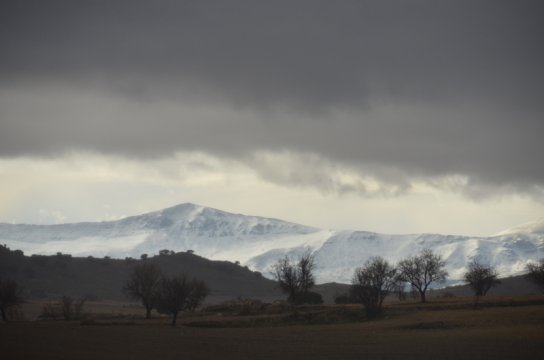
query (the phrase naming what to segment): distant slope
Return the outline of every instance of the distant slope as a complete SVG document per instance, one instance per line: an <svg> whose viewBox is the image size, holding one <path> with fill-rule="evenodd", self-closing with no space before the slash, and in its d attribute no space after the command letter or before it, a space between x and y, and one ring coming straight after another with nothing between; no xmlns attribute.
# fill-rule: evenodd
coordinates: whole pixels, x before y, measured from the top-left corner
<svg viewBox="0 0 544 360"><path fill-rule="evenodd" d="M537 295L542 294L542 289L533 282L530 281L523 276L513 276L515 277L500 278L501 283L495 287L490 289L487 295L492 296L516 296ZM467 285L459 285L431 292L431 296L436 295L440 296L440 294L448 293L457 296L473 296L474 294L473 290Z"/></svg>
<svg viewBox="0 0 544 360"><path fill-rule="evenodd" d="M165 274L185 273L206 282L212 291L207 302L218 302L239 297L248 297L271 301L285 297L278 290L274 282L265 278L259 273L253 272L246 268L226 261L211 261L191 253L181 253L155 256L145 260L96 258L79 258L66 255L36 256L26 257L19 251L12 251L0 245L0 278L9 278L20 284L29 298L48 298L66 295L77 297L85 296L105 300L127 300L122 293L122 288L134 266L140 263L152 263L158 265Z"/></svg>
<svg viewBox="0 0 544 360"><path fill-rule="evenodd" d="M122 258L127 256L138 257L143 253L155 254L162 249L178 251L193 250L209 258L245 261L246 257L272 249L284 240L288 244L291 238L316 233L317 229L274 219L233 214L192 204L182 204L170 208L142 215L130 217L117 221L52 225L0 224L0 241L15 249L22 249L25 253L40 254L53 254L59 251L77 256L108 256Z"/></svg>
<svg viewBox="0 0 544 360"><path fill-rule="evenodd" d="M193 204L182 204L167 209L111 222L48 225L0 224L0 242L29 254L53 254L59 251L77 256L110 256L114 258L134 257L138 259L142 253L156 254L164 248L178 252L192 250L208 259L237 261L268 276L272 265L280 258L286 256L295 257L307 249L314 251L316 258L316 277L318 283L335 282L349 283L355 268L361 266L372 256L381 256L394 263L405 257L419 253L423 248L430 248L446 260L450 284L458 283L469 261L476 259L495 266L502 277L520 275L527 263L544 257L544 219L508 230L492 237L476 237L430 234L389 235L362 231L336 230L323 230L274 219L234 214Z"/></svg>
<svg viewBox="0 0 544 360"><path fill-rule="evenodd" d="M381 256L394 263L408 256L420 253L423 249L428 248L443 256L446 262L446 267L449 273L449 284L458 283L466 269L466 265L473 259L495 266L501 277L514 276L523 273L528 262L544 257L544 233L538 232L526 232L512 233L490 237L470 237L432 234L390 235L357 231L337 231L320 246L314 248L317 266L317 276L320 282L350 282L355 268L363 266L366 260L374 256ZM303 251L301 247L276 249L252 258L247 264L252 268L263 271L271 266L279 257L288 256L295 256Z"/></svg>
<svg viewBox="0 0 544 360"><path fill-rule="evenodd" d="M209 304L235 299L239 297L257 299L267 302L286 298L285 294L280 293L275 282L265 278L259 272L253 272L245 267L225 261L211 261L190 253L180 253L154 256L145 260L96 258L79 258L61 254L48 256L41 255L28 257L18 250L14 251L0 245L0 279L13 279L23 287L26 299L37 300L55 299L62 295L77 297L87 297L94 300L128 301L121 290L134 266L143 263L152 263L158 265L165 274L176 274L185 273L206 282L211 289L211 294L205 301ZM533 295L543 293L540 288L522 276L503 278L500 285L490 290L489 295L502 296ZM346 294L349 290L349 285L340 283L327 283L314 286L311 290L321 294L326 303L333 303L337 295ZM431 290L427 297L431 298L448 293L458 296L473 296L472 290L466 285L462 285L438 290ZM388 299L395 301L396 297L392 294Z"/></svg>
<svg viewBox="0 0 544 360"><path fill-rule="evenodd" d="M543 289L523 276L500 278L501 283L495 287L491 288L487 294L489 296L516 296L539 295L543 293ZM315 286L312 290L321 294L326 303L334 303L336 296L349 293L349 285L338 283L327 283ZM437 289L432 289L428 291L427 298L430 299L437 297L451 296L452 295L457 297L474 296L474 292L469 285L464 284ZM397 295L392 293L387 297L386 301L398 301ZM419 300L419 295L416 293L416 299Z"/></svg>

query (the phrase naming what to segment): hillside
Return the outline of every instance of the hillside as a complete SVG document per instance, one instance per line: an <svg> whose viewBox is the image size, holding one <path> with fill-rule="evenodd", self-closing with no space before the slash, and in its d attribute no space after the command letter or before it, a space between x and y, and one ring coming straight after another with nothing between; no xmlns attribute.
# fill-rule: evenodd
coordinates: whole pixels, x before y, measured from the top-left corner
<svg viewBox="0 0 544 360"><path fill-rule="evenodd" d="M0 278L9 278L20 284L30 299L44 299L67 295L78 297L84 296L97 300L106 300L127 301L121 290L134 266L140 263L152 263L158 265L165 274L185 273L206 282L212 291L207 301L211 303L242 297L257 298L268 302L284 297L277 289L274 282L265 278L261 274L227 261L211 261L191 253L181 253L158 255L144 260L85 257L74 257L62 254L48 256L40 255L26 256L20 251L0 246Z"/></svg>
<svg viewBox="0 0 544 360"><path fill-rule="evenodd" d="M522 276L514 276L510 277L500 278L501 283L497 286L490 289L487 295L489 297L502 297L523 296L542 295L542 290L539 286ZM429 289L427 299L450 297L472 297L474 294L473 289L466 285L458 285L435 289ZM334 300L337 295L349 293L349 285L340 283L328 283L326 284L316 285L313 290L321 294L325 303L334 303ZM397 295L392 293L388 296L387 301L398 301ZM418 294L415 299L419 299Z"/></svg>

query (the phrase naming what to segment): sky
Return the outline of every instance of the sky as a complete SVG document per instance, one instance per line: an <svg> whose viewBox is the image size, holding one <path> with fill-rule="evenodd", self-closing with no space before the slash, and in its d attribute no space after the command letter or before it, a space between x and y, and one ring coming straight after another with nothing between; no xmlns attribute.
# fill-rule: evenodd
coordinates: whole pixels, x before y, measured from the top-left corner
<svg viewBox="0 0 544 360"><path fill-rule="evenodd" d="M432 233L490 235L513 226L544 217L544 65L544 3L536 0L313 1L174 1L164 0L76 1L2 0L0 10L0 222L50 224L67 222L112 220L189 202L238 213L273 217L322 228L367 230L388 233Z"/></svg>

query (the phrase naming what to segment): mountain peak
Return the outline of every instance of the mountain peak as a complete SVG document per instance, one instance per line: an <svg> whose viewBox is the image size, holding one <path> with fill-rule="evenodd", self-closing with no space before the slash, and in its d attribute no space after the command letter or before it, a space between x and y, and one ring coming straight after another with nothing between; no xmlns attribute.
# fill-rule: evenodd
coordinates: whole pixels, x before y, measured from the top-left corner
<svg viewBox="0 0 544 360"><path fill-rule="evenodd" d="M53 225L18 225L0 224L0 242L32 254L69 253L76 256L138 257L142 254L156 254L159 250L166 249L178 252L190 250L210 259L237 261L253 269L266 273L277 260L285 256L294 257L309 249L314 252L318 266L316 276L320 282L334 281L349 282L355 269L372 256L381 256L395 262L429 248L444 257L451 279L461 279L468 261L477 258L497 267L502 276L518 274L523 271L527 262L538 260L544 252L544 219L524 224L502 232L500 236L488 237L475 237L429 234L393 235L347 230L323 230L276 219L231 213L191 203L182 203L168 208L115 221Z"/></svg>
<svg viewBox="0 0 544 360"><path fill-rule="evenodd" d="M180 216L184 217L191 214L200 213L206 207L191 203L184 203L176 205L151 213L170 217L175 216L179 217Z"/></svg>

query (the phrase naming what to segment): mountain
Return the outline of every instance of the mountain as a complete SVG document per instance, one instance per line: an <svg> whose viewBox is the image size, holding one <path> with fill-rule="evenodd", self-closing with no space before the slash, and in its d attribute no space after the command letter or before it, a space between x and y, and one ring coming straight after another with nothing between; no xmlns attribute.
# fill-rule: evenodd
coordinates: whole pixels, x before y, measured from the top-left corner
<svg viewBox="0 0 544 360"><path fill-rule="evenodd" d="M144 253L152 255L163 249L169 249L177 252L190 250L209 259L236 261L268 276L271 266L282 256L295 257L308 249L314 251L316 259L316 278L319 283L335 281L349 283L354 270L372 256L381 256L393 262L418 253L426 247L444 256L452 284L460 280L468 262L475 258L495 266L501 276L520 275L527 263L544 257L544 219L522 225L489 237L477 237L431 234L390 235L361 231L337 230L324 230L274 219L234 214L193 204L183 204L166 209L117 221L48 225L0 224L0 242L26 253L41 254L69 253L75 256L109 256L113 258L138 257Z"/></svg>

